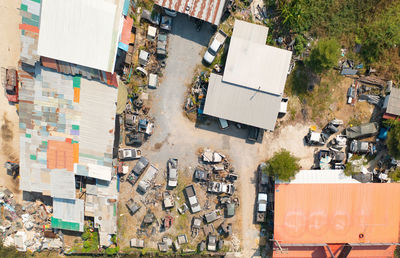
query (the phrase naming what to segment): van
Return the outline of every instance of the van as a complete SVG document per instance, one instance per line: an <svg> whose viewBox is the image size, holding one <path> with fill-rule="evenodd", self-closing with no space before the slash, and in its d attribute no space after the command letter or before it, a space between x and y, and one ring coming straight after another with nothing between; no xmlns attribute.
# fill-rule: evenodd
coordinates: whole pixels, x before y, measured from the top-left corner
<svg viewBox="0 0 400 258"><path fill-rule="evenodd" d="M227 120L220 118L218 118L220 127L223 131L224 130L228 128L229 128L229 124Z"/></svg>

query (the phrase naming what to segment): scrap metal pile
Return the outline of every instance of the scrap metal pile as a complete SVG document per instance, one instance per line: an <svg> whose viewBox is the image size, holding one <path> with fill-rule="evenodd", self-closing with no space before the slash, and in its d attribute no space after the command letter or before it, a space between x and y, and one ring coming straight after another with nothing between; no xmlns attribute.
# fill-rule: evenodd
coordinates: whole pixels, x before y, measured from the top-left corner
<svg viewBox="0 0 400 258"><path fill-rule="evenodd" d="M0 230L1 234L1 240L5 246L15 246L18 251L26 251L28 250L32 252L46 250L58 250L63 249L64 245L62 235L58 234L58 230L52 230L51 225L52 207L45 205L42 201L30 202L24 201L22 205L17 203L12 193L6 188L2 188L0 192L1 218Z"/></svg>
<svg viewBox="0 0 400 258"><path fill-rule="evenodd" d="M197 76L190 89L189 90L185 105L185 110L187 113L198 112L196 113L200 115L203 114L203 110L205 102L205 98L207 93L208 86L209 74L205 72L201 72L199 76Z"/></svg>

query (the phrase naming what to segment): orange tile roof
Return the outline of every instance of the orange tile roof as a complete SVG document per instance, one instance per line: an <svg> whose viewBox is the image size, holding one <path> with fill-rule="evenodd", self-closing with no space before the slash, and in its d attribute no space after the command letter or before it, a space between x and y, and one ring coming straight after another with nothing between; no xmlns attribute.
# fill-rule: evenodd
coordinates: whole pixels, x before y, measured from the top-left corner
<svg viewBox="0 0 400 258"><path fill-rule="evenodd" d="M66 142L51 140L48 141L47 152L47 167L50 169L66 169L69 171L73 171L73 144Z"/></svg>
<svg viewBox="0 0 400 258"><path fill-rule="evenodd" d="M383 184L372 183L368 184L276 184L275 195L274 238L281 243L391 243L398 242L399 238L400 206L400 184Z"/></svg>

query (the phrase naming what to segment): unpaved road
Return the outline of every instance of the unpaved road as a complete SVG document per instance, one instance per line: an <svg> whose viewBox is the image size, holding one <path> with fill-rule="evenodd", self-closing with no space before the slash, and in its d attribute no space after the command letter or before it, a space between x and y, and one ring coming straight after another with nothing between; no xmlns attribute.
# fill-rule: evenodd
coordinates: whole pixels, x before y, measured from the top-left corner
<svg viewBox="0 0 400 258"><path fill-rule="evenodd" d="M258 256L259 231L253 221L254 207L256 192L255 185L256 181L255 172L260 161L264 160L277 150L284 147L292 151L300 158L309 158L301 163L302 167L311 167L312 161L309 156L313 154L313 149L305 148L302 143L302 139L306 132L308 127L303 125L290 126L282 129L280 133L267 133L262 144L257 143L253 144L246 143L247 130L238 129L233 126L221 132L215 122L207 123L196 126L183 115L182 106L187 85L191 82L196 65L200 64L202 57L200 53L208 43L211 35L210 28L204 25L201 32L196 32L193 24L184 17L179 15L174 19L173 30L169 37L168 55L167 64L162 83L159 88L154 92L152 112L156 120L156 126L155 131L149 142L142 148L145 155L160 168L164 168L169 157L179 158L180 166L193 167L197 162L196 153L198 149L207 147L221 151L229 156L240 178L239 183L241 194L240 206L241 210L242 248L242 257L249 257Z"/></svg>
<svg viewBox="0 0 400 258"><path fill-rule="evenodd" d="M16 107L9 104L2 86L0 86L0 128L1 132L0 143L1 148L0 155L0 186L6 186L12 191L13 191L17 201L22 201L22 194L19 190L18 182L6 174L6 171L3 165L7 160L19 160L19 118L16 111ZM20 52L20 32L18 26L21 21L21 18L17 9L20 7L20 0L2 0L0 3L0 33L1 37L0 44L0 67L12 67L16 68L18 64Z"/></svg>

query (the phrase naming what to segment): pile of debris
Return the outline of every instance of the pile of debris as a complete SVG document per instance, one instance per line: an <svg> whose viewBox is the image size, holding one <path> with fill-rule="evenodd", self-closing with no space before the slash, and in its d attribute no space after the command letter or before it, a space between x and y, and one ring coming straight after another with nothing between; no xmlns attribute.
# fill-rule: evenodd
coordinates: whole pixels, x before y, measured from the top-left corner
<svg viewBox="0 0 400 258"><path fill-rule="evenodd" d="M24 201L24 205L18 204L14 199L13 193L6 188L0 189L1 221L0 227L1 235L1 240L5 246L15 246L18 251L22 251L24 252L28 250L32 252L46 250L52 250L63 249L63 237L58 235L58 230L52 230L50 221L52 209L52 207L46 205L42 202L38 200L31 202Z"/></svg>
<svg viewBox="0 0 400 258"><path fill-rule="evenodd" d="M201 72L199 76L197 76L190 89L187 96L185 105L184 106L187 113L197 112L200 116L203 112L204 105L205 103L205 99L207 92L208 86L209 74L205 72Z"/></svg>

